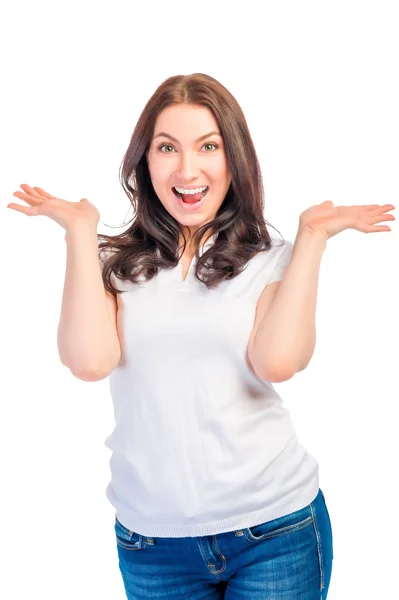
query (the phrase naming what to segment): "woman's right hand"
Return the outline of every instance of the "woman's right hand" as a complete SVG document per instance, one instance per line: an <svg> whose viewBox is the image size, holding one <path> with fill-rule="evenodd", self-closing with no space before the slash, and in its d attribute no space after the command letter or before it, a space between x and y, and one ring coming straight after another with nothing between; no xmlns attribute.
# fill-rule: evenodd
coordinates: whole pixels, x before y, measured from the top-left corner
<svg viewBox="0 0 399 600"><path fill-rule="evenodd" d="M83 198L78 202L71 202L55 197L38 187L31 187L25 183L20 185L24 192L16 191L13 195L30 205L29 207L13 203L11 203L6 206L30 216L37 216L42 215L50 218L60 225L67 231L81 225L97 228L97 225L100 218L100 214L97 208L89 202L87 198Z"/></svg>

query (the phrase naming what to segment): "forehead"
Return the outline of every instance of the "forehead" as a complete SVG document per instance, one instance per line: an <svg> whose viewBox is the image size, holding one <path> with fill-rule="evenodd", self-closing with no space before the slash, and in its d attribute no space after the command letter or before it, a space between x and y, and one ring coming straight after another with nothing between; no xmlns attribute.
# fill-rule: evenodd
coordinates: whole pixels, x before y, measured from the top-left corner
<svg viewBox="0 0 399 600"><path fill-rule="evenodd" d="M212 130L219 130L217 122L211 110L204 106L194 105L179 104L167 107L161 111L156 120L154 132L154 136L161 131L169 133L180 139L194 139Z"/></svg>

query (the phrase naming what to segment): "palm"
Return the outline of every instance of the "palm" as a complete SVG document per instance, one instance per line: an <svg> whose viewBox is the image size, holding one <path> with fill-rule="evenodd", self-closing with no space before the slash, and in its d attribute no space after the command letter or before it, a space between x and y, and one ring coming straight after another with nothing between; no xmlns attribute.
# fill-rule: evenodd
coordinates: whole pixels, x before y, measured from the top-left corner
<svg viewBox="0 0 399 600"><path fill-rule="evenodd" d="M299 221L299 227L321 235L327 239L347 229L354 229L366 233L381 231L390 231L389 227L385 225L377 226L376 224L382 221L395 220L394 216L386 213L395 208L392 204L382 205L367 205L339 206L335 207L331 201L327 201L317 205L313 206L301 213Z"/></svg>
<svg viewBox="0 0 399 600"><path fill-rule="evenodd" d="M26 184L20 184L24 192L16 191L13 195L27 203L29 207L11 202L8 207L25 214L29 216L47 216L61 226L66 230L81 224L97 227L100 216L98 209L86 198L82 198L79 202L72 202L55 197L39 187L32 187Z"/></svg>

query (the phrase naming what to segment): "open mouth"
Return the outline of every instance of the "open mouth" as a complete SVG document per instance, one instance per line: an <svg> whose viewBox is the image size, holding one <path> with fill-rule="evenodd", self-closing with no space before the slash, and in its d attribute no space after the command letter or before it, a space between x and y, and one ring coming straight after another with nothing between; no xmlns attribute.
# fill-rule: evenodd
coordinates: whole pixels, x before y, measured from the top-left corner
<svg viewBox="0 0 399 600"><path fill-rule="evenodd" d="M209 190L209 186L206 186L206 189L196 194L191 194L183 195L176 190L173 186L172 190L179 200L185 203L190 204L202 201L205 196ZM190 199L192 201L187 201Z"/></svg>

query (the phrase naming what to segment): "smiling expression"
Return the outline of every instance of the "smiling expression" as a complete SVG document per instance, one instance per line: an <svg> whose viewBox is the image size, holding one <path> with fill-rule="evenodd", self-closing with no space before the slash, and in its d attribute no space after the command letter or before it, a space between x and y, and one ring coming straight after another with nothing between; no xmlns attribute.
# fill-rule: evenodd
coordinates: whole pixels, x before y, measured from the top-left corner
<svg viewBox="0 0 399 600"><path fill-rule="evenodd" d="M147 157L149 171L153 187L160 201L169 214L173 217L192 234L200 227L214 218L228 191L231 181L231 176L228 166L220 130L216 120L210 109L196 105L177 104L167 107L159 114L155 124L154 133ZM199 208L187 209L180 203L173 190L175 186L182 188L210 187Z"/></svg>

